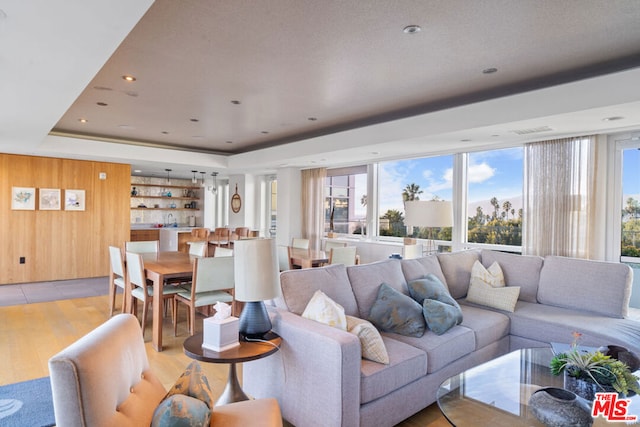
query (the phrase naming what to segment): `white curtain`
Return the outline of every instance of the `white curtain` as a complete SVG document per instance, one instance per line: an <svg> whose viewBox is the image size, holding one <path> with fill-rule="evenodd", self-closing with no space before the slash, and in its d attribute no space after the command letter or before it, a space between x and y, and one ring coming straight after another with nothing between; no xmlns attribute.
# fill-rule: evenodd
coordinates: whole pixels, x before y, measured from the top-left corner
<svg viewBox="0 0 640 427"><path fill-rule="evenodd" d="M596 247L597 213L596 185L597 163L596 136L586 136L533 143L525 146L525 174L523 236L523 254L543 256L554 255L593 259L601 256Z"/></svg>
<svg viewBox="0 0 640 427"><path fill-rule="evenodd" d="M309 247L318 250L320 249L322 238L324 234L324 190L327 173L325 168L319 168L317 169L309 169L301 171L301 198L302 226L303 238L309 239Z"/></svg>

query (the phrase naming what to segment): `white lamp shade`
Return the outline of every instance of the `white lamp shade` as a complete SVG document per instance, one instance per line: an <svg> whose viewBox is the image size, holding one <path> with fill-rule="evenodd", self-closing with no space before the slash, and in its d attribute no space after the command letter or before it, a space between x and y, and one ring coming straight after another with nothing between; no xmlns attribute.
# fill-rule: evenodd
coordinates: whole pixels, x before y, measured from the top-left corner
<svg viewBox="0 0 640 427"><path fill-rule="evenodd" d="M251 302L269 300L275 298L280 295L279 267L275 239L248 239L246 240L235 240L234 245L234 261L235 289L234 298L240 301Z"/></svg>
<svg viewBox="0 0 640 427"><path fill-rule="evenodd" d="M452 201L442 201L433 200L429 201L405 201L405 225L409 226L426 227L451 227L453 223L452 208Z"/></svg>

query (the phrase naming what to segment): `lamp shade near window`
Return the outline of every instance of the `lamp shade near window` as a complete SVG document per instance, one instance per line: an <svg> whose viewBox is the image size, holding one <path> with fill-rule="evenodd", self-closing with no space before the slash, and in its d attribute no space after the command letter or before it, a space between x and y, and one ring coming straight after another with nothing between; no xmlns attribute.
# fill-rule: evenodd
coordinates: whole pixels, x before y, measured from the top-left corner
<svg viewBox="0 0 640 427"><path fill-rule="evenodd" d="M239 240L234 243L235 299L246 303L240 317L240 333L246 337L259 338L271 330L271 323L263 301L278 297L280 293L279 267L275 239L249 239L247 240Z"/></svg>
<svg viewBox="0 0 640 427"><path fill-rule="evenodd" d="M405 225L409 226L428 227L451 227L453 223L452 210L452 201L442 201L433 200L429 201L405 201Z"/></svg>

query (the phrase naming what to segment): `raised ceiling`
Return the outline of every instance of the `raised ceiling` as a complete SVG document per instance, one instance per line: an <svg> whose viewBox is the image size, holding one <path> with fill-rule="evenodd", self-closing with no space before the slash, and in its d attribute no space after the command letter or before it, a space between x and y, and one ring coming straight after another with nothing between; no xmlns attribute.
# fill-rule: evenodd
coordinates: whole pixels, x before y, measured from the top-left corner
<svg viewBox="0 0 640 427"><path fill-rule="evenodd" d="M299 158L309 153L327 161L322 148L312 146L325 143L330 135L343 135L337 144L349 149L345 131L426 115L484 101L637 68L640 63L640 4L637 0L534 0L444 1L336 0L194 1L156 0L52 127L51 135L145 147L168 148L248 159L253 151L299 141L309 141ZM636 103L617 110L626 120L619 124L603 123L599 114L610 114L604 109L588 119L599 123L581 126L593 130L640 126ZM522 135L504 133L515 126L549 126L555 120L551 116L547 122L507 124L500 130L506 143ZM387 157L408 155L398 143L398 151L385 153ZM420 25L421 31L407 34L403 29L409 25ZM299 165L293 157L273 166ZM134 83L123 80L124 75L136 76ZM388 135L387 142L396 142L396 135ZM472 140L477 136L470 134L462 138ZM456 129L455 140L464 129ZM334 157L331 162L345 162ZM470 119L461 115L460 122Z"/></svg>

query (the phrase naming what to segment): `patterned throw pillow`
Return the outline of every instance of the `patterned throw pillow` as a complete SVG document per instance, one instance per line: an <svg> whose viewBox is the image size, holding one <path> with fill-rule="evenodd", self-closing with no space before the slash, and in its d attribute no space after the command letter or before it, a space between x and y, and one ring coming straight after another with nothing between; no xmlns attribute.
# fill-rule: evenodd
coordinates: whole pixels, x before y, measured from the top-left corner
<svg viewBox="0 0 640 427"><path fill-rule="evenodd" d="M499 288L495 288L481 282L472 282L469 287L466 299L467 301L481 305L506 311L513 312L519 296L520 287L516 286L512 286Z"/></svg>
<svg viewBox="0 0 640 427"><path fill-rule="evenodd" d="M481 283L488 285L495 288L505 287L505 282L503 273L501 268L497 262L494 262L489 268L485 268L477 259L472 266L470 284Z"/></svg>
<svg viewBox="0 0 640 427"><path fill-rule="evenodd" d="M438 277L430 273L423 278L414 280L408 283L409 292L412 298L421 304L426 299L430 299L439 301L453 306L460 310L460 306L454 298L450 294L447 288ZM462 312L460 311L460 316L458 324L462 322Z"/></svg>
<svg viewBox="0 0 640 427"><path fill-rule="evenodd" d="M437 335L442 335L461 321L462 317L460 308L437 300L429 299L424 299L423 304L423 313L427 326L431 330Z"/></svg>
<svg viewBox="0 0 640 427"><path fill-rule="evenodd" d="M317 290L308 303L302 315L302 317L332 326L347 331L347 323L343 307L330 298L320 290Z"/></svg>
<svg viewBox="0 0 640 427"><path fill-rule="evenodd" d="M163 400L155 410L152 421L152 427L204 425L210 425L211 411L214 406L213 396L207 378L203 373L200 364L196 361L192 361L169 391Z"/></svg>
<svg viewBox="0 0 640 427"><path fill-rule="evenodd" d="M383 331L396 333L407 336L416 337L420 337L424 334L426 327L421 305L408 296L401 293L386 283L382 283L378 291L377 297L370 310L369 319L377 328Z"/></svg>
<svg viewBox="0 0 640 427"><path fill-rule="evenodd" d="M379 332L369 321L355 317L347 315L347 331L359 337L361 345L362 358L384 364L389 364L389 357L385 345Z"/></svg>

